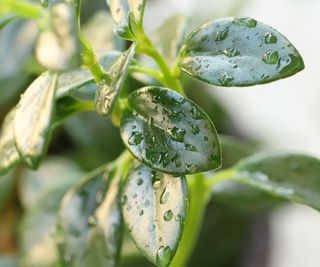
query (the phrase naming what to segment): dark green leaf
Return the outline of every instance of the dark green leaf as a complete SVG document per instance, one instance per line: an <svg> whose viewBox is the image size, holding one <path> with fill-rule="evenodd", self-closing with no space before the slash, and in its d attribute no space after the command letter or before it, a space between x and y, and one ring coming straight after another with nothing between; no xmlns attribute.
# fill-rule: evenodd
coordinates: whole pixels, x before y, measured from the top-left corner
<svg viewBox="0 0 320 267"><path fill-rule="evenodd" d="M97 170L90 174L84 183L70 191L63 201L59 214L58 234L61 241L59 245L60 259L61 257L64 266L71 266L81 267L94 266L96 267L115 266L119 255L121 240L122 223L118 196L119 176L118 172L104 168Z"/></svg>
<svg viewBox="0 0 320 267"><path fill-rule="evenodd" d="M89 70L85 68L80 68L73 70L64 72L58 76L57 87L55 97L60 98L73 93L78 90L89 93L90 94L94 94L96 90L96 85L93 77ZM109 68L116 58L120 57L120 52L116 51L108 51L108 52L100 56L99 61L101 65L105 68Z"/></svg>
<svg viewBox="0 0 320 267"><path fill-rule="evenodd" d="M2 125L1 133L0 138L0 175L2 175L9 171L15 164L19 162L20 158L20 157L16 148L14 137L14 122L16 111L14 107L7 115Z"/></svg>
<svg viewBox="0 0 320 267"><path fill-rule="evenodd" d="M98 86L96 93L95 101L97 113L103 116L107 116L111 112L120 91L123 85L123 83L127 75L127 71L130 64L133 58L135 51L135 44L132 44L129 49L122 54L119 58L110 68L107 73L112 81L103 80Z"/></svg>
<svg viewBox="0 0 320 267"><path fill-rule="evenodd" d="M130 40L134 39L135 31L133 28L136 27L142 28L144 11L146 0L107 0L107 4L109 5L111 14L117 26L116 30L118 34L122 37Z"/></svg>
<svg viewBox="0 0 320 267"><path fill-rule="evenodd" d="M185 38L186 20L185 16L180 15L176 15L165 21L155 32L152 36L152 38L169 65L173 66L176 60L177 54L181 46L184 36Z"/></svg>
<svg viewBox="0 0 320 267"><path fill-rule="evenodd" d="M320 182L319 178L320 168L320 161L313 157L303 155L295 154L277 153L279 154L264 153L266 154L257 155L250 157L239 162L234 168L235 173L233 178L236 180L260 189L270 194L283 199L307 205L319 210L320 208Z"/></svg>
<svg viewBox="0 0 320 267"><path fill-rule="evenodd" d="M290 76L300 71L304 68L304 63L299 53L285 37L273 28L263 23L247 17L238 17L234 18L227 18L207 23L190 33L184 42L183 47L180 53L181 59L180 66L182 70L191 76L211 84L222 86L247 86L269 82Z"/></svg>
<svg viewBox="0 0 320 267"><path fill-rule="evenodd" d="M51 18L49 27L41 32L36 47L36 56L40 64L42 64L47 69L59 71L73 68L79 66L81 62L80 49L80 44L78 39L75 15L75 10L66 3L62 3L51 6L50 10Z"/></svg>
<svg viewBox="0 0 320 267"><path fill-rule="evenodd" d="M188 174L212 170L218 168L221 164L221 154L219 140L215 129L212 123L205 113L197 106L192 102L175 92L165 88L157 87L144 87L130 94L128 98L129 109L124 113L121 123L121 135L124 142L127 147L133 154L136 158L152 168L168 173L179 174Z"/></svg>
<svg viewBox="0 0 320 267"><path fill-rule="evenodd" d="M32 168L37 168L43 155L46 151L51 131L50 131L54 107L54 97L56 85L57 75L46 72L36 79L27 89L17 105L15 118L14 121L14 134L16 146L19 153L28 166Z"/></svg>
<svg viewBox="0 0 320 267"><path fill-rule="evenodd" d="M182 234L187 212L187 199L188 195L185 177L176 177L155 171L146 166L139 163L130 173L127 178L127 182L123 190L121 201L123 214L125 222L132 237L137 246L148 259L160 267L165 267L169 265L175 254Z"/></svg>
<svg viewBox="0 0 320 267"><path fill-rule="evenodd" d="M0 18L0 30L5 27L5 26L16 18L16 15L13 13L8 13L10 14L1 15Z"/></svg>

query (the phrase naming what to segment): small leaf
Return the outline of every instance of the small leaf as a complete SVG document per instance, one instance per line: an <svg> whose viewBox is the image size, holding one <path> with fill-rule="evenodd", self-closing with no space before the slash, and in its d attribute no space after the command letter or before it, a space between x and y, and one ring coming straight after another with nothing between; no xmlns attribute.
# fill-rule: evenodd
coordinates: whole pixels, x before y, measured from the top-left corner
<svg viewBox="0 0 320 267"><path fill-rule="evenodd" d="M187 186L185 176L177 177L157 172L139 163L131 172L127 178L127 182L124 187L121 200L123 217L131 235L136 245L149 260L160 267L167 267L175 255L183 230L187 212Z"/></svg>
<svg viewBox="0 0 320 267"><path fill-rule="evenodd" d="M70 94L78 90L85 91L90 91L96 92L96 85L94 81L94 78L88 69L83 67L84 68L80 68L73 70L64 72L60 74L57 81L56 98L61 98ZM109 68L114 61L120 56L120 52L116 51L109 51L99 57L99 63L105 68Z"/></svg>
<svg viewBox="0 0 320 267"><path fill-rule="evenodd" d="M291 201L307 205L319 210L320 210L320 184L319 180L320 166L320 161L313 157L303 155L295 154L278 153L278 154L266 153L250 157L241 161L234 167L235 173L233 178L237 181L247 184L260 189L274 196Z"/></svg>
<svg viewBox="0 0 320 267"><path fill-rule="evenodd" d="M37 168L43 155L46 151L51 131L50 127L52 120L54 105L54 96L56 85L57 75L47 72L38 77L27 89L21 98L17 106L14 122L14 134L16 146L19 153L22 158L30 168Z"/></svg>
<svg viewBox="0 0 320 267"><path fill-rule="evenodd" d="M14 131L14 122L16 111L14 107L7 115L4 120L2 127L0 138L0 175L2 175L6 173L19 162L20 158L20 157L15 145L14 134L13 129Z"/></svg>
<svg viewBox="0 0 320 267"><path fill-rule="evenodd" d="M128 68L133 58L135 51L135 46L133 43L130 48L121 55L118 59L110 68L107 72L109 76L111 81L103 80L98 86L96 93L95 101L97 113L103 116L107 116L111 111L121 89L124 81L126 77Z"/></svg>
<svg viewBox="0 0 320 267"><path fill-rule="evenodd" d="M304 63L300 55L293 45L281 34L271 27L263 23L247 17L238 17L234 18L226 18L207 23L190 33L184 42L180 55L181 59L180 66L183 71L193 77L208 83L220 86L247 86L269 82L290 76L300 71L304 68Z"/></svg>
<svg viewBox="0 0 320 267"><path fill-rule="evenodd" d="M111 14L117 26L116 30L119 35L120 36L127 39L132 40L134 39L134 33L135 35L134 29L131 28L135 26L131 23L138 25L136 26L141 28L142 28L144 11L146 0L107 0L107 4L109 5Z"/></svg>
<svg viewBox="0 0 320 267"><path fill-rule="evenodd" d="M124 112L121 123L121 136L126 146L137 159L154 169L168 173L179 174L188 174L207 171L218 168L221 164L221 154L219 142L217 134L213 124L204 112L191 101L187 99L175 92L165 88L157 87L145 87L137 90L130 94L128 98L129 109Z"/></svg>
<svg viewBox="0 0 320 267"><path fill-rule="evenodd" d="M182 43L184 36L185 38L186 22L186 18L181 15L177 15L170 18L163 23L155 32L152 36L152 38L162 54L170 66L173 66L176 60L177 55Z"/></svg>
<svg viewBox="0 0 320 267"><path fill-rule="evenodd" d="M61 71L79 66L81 62L80 51L80 44L78 39L75 15L75 10L66 3L54 4L50 9L51 19L51 23L48 28L41 32L36 47L36 56L39 63L49 70Z"/></svg>
<svg viewBox="0 0 320 267"><path fill-rule="evenodd" d="M102 267L107 266L115 266L120 252L122 222L120 208L120 203L118 198L119 174L111 170L105 168L101 168L88 175L84 183L70 191L63 201L59 214L58 234L60 242L59 247L60 256L65 266L85 267L90 266Z"/></svg>

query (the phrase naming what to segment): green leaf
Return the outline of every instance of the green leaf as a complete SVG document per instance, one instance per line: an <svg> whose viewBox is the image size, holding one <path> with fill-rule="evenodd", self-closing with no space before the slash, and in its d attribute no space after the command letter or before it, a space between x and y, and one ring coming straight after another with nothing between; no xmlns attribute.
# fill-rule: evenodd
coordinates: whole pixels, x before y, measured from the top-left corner
<svg viewBox="0 0 320 267"><path fill-rule="evenodd" d="M65 3L62 3L51 6L50 11L51 17L49 26L42 31L37 42L35 53L38 61L46 68L50 70L61 71L79 66L81 62L80 47L80 43L78 37L74 8Z"/></svg>
<svg viewBox="0 0 320 267"><path fill-rule="evenodd" d="M207 23L190 33L185 40L182 48L180 52L180 69L193 77L208 83L220 86L247 86L269 82L290 76L300 71L304 68L304 63L300 55L293 45L281 34L271 27L263 23L247 17L238 17L234 18L226 18Z"/></svg>
<svg viewBox="0 0 320 267"><path fill-rule="evenodd" d="M265 154L256 155L240 161L234 168L234 174L232 178L237 181L247 184L260 189L274 196L291 201L307 205L319 210L320 210L320 184L319 180L320 166L320 161L316 158L309 156L296 154L278 153L263 153Z"/></svg>
<svg viewBox="0 0 320 267"><path fill-rule="evenodd" d="M186 180L184 176L178 177L154 171L148 167L139 163L130 173L127 178L127 181L124 187L121 199L123 217L130 233L136 245L149 260L160 267L168 267L175 254L182 235L187 212L187 200L188 196Z"/></svg>
<svg viewBox="0 0 320 267"><path fill-rule="evenodd" d="M183 39L185 36L185 32L187 24L186 18L181 15L175 15L167 20L152 34L152 38L159 50L166 60L167 63L172 67L176 61L177 55L182 43Z"/></svg>
<svg viewBox="0 0 320 267"><path fill-rule="evenodd" d="M144 11L146 2L146 0L107 0L108 6L109 4L110 12L117 26L116 30L119 35L120 36L127 39L132 40L135 38L135 28L143 29L142 28Z"/></svg>
<svg viewBox="0 0 320 267"><path fill-rule="evenodd" d="M94 81L94 78L90 72L87 68L82 67L77 69L61 73L58 77L57 86L55 97L60 98L71 94L78 90L85 92L93 92L93 95L96 90L96 85ZM116 51L109 51L99 57L99 62L105 69L110 67L113 62L120 56L120 52Z"/></svg>
<svg viewBox="0 0 320 267"><path fill-rule="evenodd" d="M1 133L0 138L0 175L2 175L6 173L19 162L20 158L20 157L16 148L14 137L14 122L16 111L15 107L7 114L2 125Z"/></svg>
<svg viewBox="0 0 320 267"><path fill-rule="evenodd" d="M8 14L1 15L0 18L0 30L6 26L8 24L15 19L16 19L16 14L12 13L8 13Z"/></svg>
<svg viewBox="0 0 320 267"><path fill-rule="evenodd" d="M157 87L145 87L137 90L130 94L128 98L128 103L129 107L124 113L121 122L121 136L126 146L137 159L154 169L168 173L177 174L188 174L207 171L218 168L221 164L221 155L220 146L217 134L213 124L204 112L194 103L175 92L165 88Z"/></svg>
<svg viewBox="0 0 320 267"><path fill-rule="evenodd" d="M116 100L123 85L125 79L127 75L128 68L132 60L135 53L135 44L132 44L129 49L122 54L118 59L110 68L107 72L107 74L110 78L110 81L104 79L98 86L96 93L95 101L97 113L103 116L107 116L111 112Z"/></svg>
<svg viewBox="0 0 320 267"><path fill-rule="evenodd" d="M60 257L64 266L73 266L82 267L93 266L100 267L109 266L111 267L116 265L120 250L122 224L118 188L120 180L119 172L103 167L88 175L87 179L79 186L69 191L63 202L59 212L58 234L60 242L59 247Z"/></svg>
<svg viewBox="0 0 320 267"><path fill-rule="evenodd" d="M54 97L56 85L57 75L47 72L38 77L27 89L21 98L17 106L14 122L14 134L16 146L19 153L22 158L30 168L37 168L43 155L46 151L51 131L51 125L54 107Z"/></svg>

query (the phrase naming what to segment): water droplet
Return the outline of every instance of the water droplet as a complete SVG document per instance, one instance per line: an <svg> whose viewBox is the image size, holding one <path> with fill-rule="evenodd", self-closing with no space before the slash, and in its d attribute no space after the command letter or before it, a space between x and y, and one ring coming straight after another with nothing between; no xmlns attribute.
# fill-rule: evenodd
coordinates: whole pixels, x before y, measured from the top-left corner
<svg viewBox="0 0 320 267"><path fill-rule="evenodd" d="M179 158L179 156L177 153L175 156L171 158L171 162L175 162L174 163L176 167L180 167L181 166L181 162Z"/></svg>
<svg viewBox="0 0 320 267"><path fill-rule="evenodd" d="M190 124L192 133L195 135L197 135L200 131L199 127L196 125Z"/></svg>
<svg viewBox="0 0 320 267"><path fill-rule="evenodd" d="M230 85L231 83L234 79L234 78L230 76L226 73L225 73L221 76L222 77L218 79L219 83L224 86Z"/></svg>
<svg viewBox="0 0 320 267"><path fill-rule="evenodd" d="M257 23L258 22L254 19L247 17L236 17L235 19L234 17L233 23L244 26L251 28L252 28L256 27Z"/></svg>
<svg viewBox="0 0 320 267"><path fill-rule="evenodd" d="M216 33L216 36L215 41L221 41L225 39L227 39L225 38L229 35L228 34L230 27L226 27L225 29L221 31Z"/></svg>
<svg viewBox="0 0 320 267"><path fill-rule="evenodd" d="M163 216L163 218L165 221L169 221L172 220L173 216L173 214L172 210L169 210L165 212Z"/></svg>
<svg viewBox="0 0 320 267"><path fill-rule="evenodd" d="M290 73L300 70L304 67L304 64L301 58L293 54L288 54L290 55L286 55L280 58L277 67L278 70L279 68L280 73L285 75L287 72Z"/></svg>
<svg viewBox="0 0 320 267"><path fill-rule="evenodd" d="M149 232L153 232L155 229L156 228L154 224L153 223L149 225L148 230Z"/></svg>
<svg viewBox="0 0 320 267"><path fill-rule="evenodd" d="M139 186L143 184L143 179L139 178L137 182L138 187Z"/></svg>
<svg viewBox="0 0 320 267"><path fill-rule="evenodd" d="M268 33L264 36L263 41L264 43L269 44L276 44L277 42L277 37L272 33Z"/></svg>
<svg viewBox="0 0 320 267"><path fill-rule="evenodd" d="M144 210L140 210L139 214L141 217L144 213Z"/></svg>
<svg viewBox="0 0 320 267"><path fill-rule="evenodd" d="M168 133L171 135L174 140L178 142L182 142L184 141L184 137L186 133L186 130L176 127L172 128L170 128L168 129Z"/></svg>
<svg viewBox="0 0 320 267"><path fill-rule="evenodd" d="M87 221L89 222L87 223L91 226L95 226L97 223L97 218L94 216L89 216Z"/></svg>
<svg viewBox="0 0 320 267"><path fill-rule="evenodd" d="M204 118L200 111L195 107L193 107L191 111L192 118L196 120L199 120Z"/></svg>
<svg viewBox="0 0 320 267"><path fill-rule="evenodd" d="M152 98L152 101L155 103L159 103L161 99L162 98L158 95L154 95Z"/></svg>
<svg viewBox="0 0 320 267"><path fill-rule="evenodd" d="M239 51L235 49L226 49L222 52L228 57L235 57L240 55L241 54L240 51Z"/></svg>
<svg viewBox="0 0 320 267"><path fill-rule="evenodd" d="M143 206L146 208L150 205L150 201L147 199L143 202Z"/></svg>
<svg viewBox="0 0 320 267"><path fill-rule="evenodd" d="M165 188L162 193L160 197L160 204L165 204L167 201L170 194L170 192L166 189L168 188Z"/></svg>
<svg viewBox="0 0 320 267"><path fill-rule="evenodd" d="M138 145L142 142L143 138L143 137L142 133L137 132L133 132L128 140L128 144L131 145Z"/></svg>
<svg viewBox="0 0 320 267"><path fill-rule="evenodd" d="M170 264L173 252L169 246L163 247L165 246L162 246L158 249L156 257L156 262L158 267L166 267Z"/></svg>
<svg viewBox="0 0 320 267"><path fill-rule="evenodd" d="M277 64L279 59L279 56L277 51L272 51L271 50L267 51L263 56L262 59L265 63L270 64Z"/></svg>
<svg viewBox="0 0 320 267"><path fill-rule="evenodd" d="M195 146L191 144L185 144L185 149L189 151L196 152L197 152L197 150L196 146Z"/></svg>
<svg viewBox="0 0 320 267"><path fill-rule="evenodd" d="M124 194L121 198L121 204L124 205L127 203L127 196L125 195Z"/></svg>

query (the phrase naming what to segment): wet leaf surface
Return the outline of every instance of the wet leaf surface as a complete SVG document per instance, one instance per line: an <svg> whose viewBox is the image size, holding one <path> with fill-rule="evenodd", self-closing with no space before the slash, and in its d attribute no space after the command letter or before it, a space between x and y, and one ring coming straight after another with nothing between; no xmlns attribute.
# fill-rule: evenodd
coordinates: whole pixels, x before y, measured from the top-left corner
<svg viewBox="0 0 320 267"><path fill-rule="evenodd" d="M122 88L125 79L127 75L127 71L132 60L135 52L135 44L132 44L129 49L122 54L112 66L108 69L107 73L111 80L112 81L103 80L98 86L96 93L95 99L96 109L98 113L103 116L107 116L111 112L116 100L119 93Z"/></svg>
<svg viewBox="0 0 320 267"><path fill-rule="evenodd" d="M290 76L300 71L304 68L304 63L300 55L293 45L281 34L271 27L263 23L247 17L238 17L234 18L226 18L207 23L190 33L185 40L181 52L181 59L180 66L183 71L193 77L208 83L220 86L247 86L269 82Z"/></svg>
<svg viewBox="0 0 320 267"><path fill-rule="evenodd" d="M121 199L122 209L123 216L128 229L135 243L142 253L152 262L160 267L165 267L169 265L174 256L183 231L187 210L187 186L185 177L176 177L155 171L146 166L139 163L129 174L126 185L124 187Z"/></svg>
<svg viewBox="0 0 320 267"><path fill-rule="evenodd" d="M17 149L20 155L30 168L37 168L43 155L46 151L51 131L51 125L54 107L54 97L56 85L57 75L47 72L40 76L30 85L22 96L17 106L14 122L14 136Z"/></svg>
<svg viewBox="0 0 320 267"><path fill-rule="evenodd" d="M105 168L101 168L88 175L84 183L70 191L64 200L59 213L58 236L59 240L60 256L64 266L70 266L83 267L92 265L97 267L108 266L112 267L116 265L120 249L122 224L120 208L120 202L118 198L119 175L111 170Z"/></svg>
<svg viewBox="0 0 320 267"><path fill-rule="evenodd" d="M145 87L137 90L130 94L128 98L129 108L123 115L121 125L121 135L124 142L127 147L138 160L153 168L167 173L180 174L187 174L212 170L218 168L221 164L221 154L219 140L215 129L212 123L205 113L197 106L192 102L175 92L165 88L157 87Z"/></svg>

